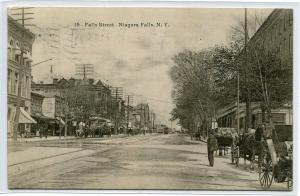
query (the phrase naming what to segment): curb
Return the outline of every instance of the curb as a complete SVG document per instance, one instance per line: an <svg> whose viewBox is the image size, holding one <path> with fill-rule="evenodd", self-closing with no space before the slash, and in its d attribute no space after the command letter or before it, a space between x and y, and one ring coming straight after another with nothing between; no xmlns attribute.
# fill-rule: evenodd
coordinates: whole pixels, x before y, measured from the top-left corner
<svg viewBox="0 0 300 196"><path fill-rule="evenodd" d="M58 139L60 138L54 139L49 139L39 140L35 140L29 141L31 140L19 141L21 140L13 141L7 141L8 144L19 143L29 143L40 142L49 141L66 140L77 139L74 137L70 138L64 138Z"/></svg>

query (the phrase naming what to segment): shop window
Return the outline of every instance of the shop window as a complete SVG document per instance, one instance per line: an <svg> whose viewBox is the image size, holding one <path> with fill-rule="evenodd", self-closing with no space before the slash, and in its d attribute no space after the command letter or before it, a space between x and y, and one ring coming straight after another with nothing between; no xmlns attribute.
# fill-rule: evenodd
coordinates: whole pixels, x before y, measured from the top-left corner
<svg viewBox="0 0 300 196"><path fill-rule="evenodd" d="M285 114L279 113L276 113L272 114L272 121L275 123L284 123L285 121Z"/></svg>

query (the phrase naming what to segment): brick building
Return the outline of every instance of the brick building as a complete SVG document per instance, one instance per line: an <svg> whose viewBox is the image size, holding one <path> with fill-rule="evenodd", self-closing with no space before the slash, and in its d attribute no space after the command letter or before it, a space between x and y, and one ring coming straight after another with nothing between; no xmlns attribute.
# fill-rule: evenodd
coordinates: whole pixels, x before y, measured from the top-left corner
<svg viewBox="0 0 300 196"><path fill-rule="evenodd" d="M30 92L31 86L31 64L32 45L35 39L35 35L13 19L12 17L8 16L8 49L7 53L8 71L7 81L8 105L8 137L13 136L14 130L13 132L15 123L19 123L15 127L18 127L19 132L20 131L25 129L30 130L30 124L36 122L30 117L31 103L31 96ZM19 119L16 119L18 115L18 110L19 112ZM20 111L18 108L18 103L20 107Z"/></svg>
<svg viewBox="0 0 300 196"><path fill-rule="evenodd" d="M251 53L253 48L260 48L267 52L270 52L278 55L283 68L288 69L292 69L293 65L293 10L289 9L275 9L268 17L253 36L250 39L247 44L247 48ZM217 119L219 127L236 127L237 122L236 121L236 103L228 105L222 108L217 111ZM287 103L283 104L282 106L274 107L276 109L272 109L272 117L275 125L278 124L283 124L292 125L292 100L288 100ZM260 108L260 104L251 102L251 119L252 123L251 127L255 128L258 124L262 122L262 112ZM240 120L240 128L245 129L246 125L245 121L246 117L246 108L245 103L240 103ZM243 62L244 49L237 60Z"/></svg>
<svg viewBox="0 0 300 196"><path fill-rule="evenodd" d="M95 81L92 79L88 79L84 80L72 78L68 80L64 78L58 79L54 77L52 83L48 83L46 84L42 82L32 84L32 90L43 94L47 97L53 97L57 96L62 98L65 100L64 104L68 104L66 112L70 118L76 119L80 118L86 118L85 114L91 116L96 116L105 118L110 119L112 118L112 105L111 92L109 88L100 81Z"/></svg>

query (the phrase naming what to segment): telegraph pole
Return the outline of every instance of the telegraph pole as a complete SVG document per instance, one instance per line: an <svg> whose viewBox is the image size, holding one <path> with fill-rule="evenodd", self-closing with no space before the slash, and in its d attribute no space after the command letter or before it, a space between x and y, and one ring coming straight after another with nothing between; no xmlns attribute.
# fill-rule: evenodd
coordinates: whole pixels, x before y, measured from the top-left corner
<svg viewBox="0 0 300 196"><path fill-rule="evenodd" d="M246 100L246 118L245 122L246 126L246 130L251 127L251 105L250 90L248 86L246 86L247 97ZM245 8L245 34L244 41L245 59L245 68L246 70L248 66L247 57L247 46L248 36L248 32L247 27L248 29L247 20L247 8ZM248 78L247 71L245 71L246 77L245 76L246 85L248 85Z"/></svg>
<svg viewBox="0 0 300 196"><path fill-rule="evenodd" d="M129 127L129 120L130 110L129 112L130 108L130 104L129 99L130 98L128 94L127 99L127 131Z"/></svg>
<svg viewBox="0 0 300 196"><path fill-rule="evenodd" d="M240 120L239 114L240 109L239 111L239 105L240 99L239 101L240 91L240 80L239 71L238 69L237 78L237 132L239 136L240 134L240 122L239 118Z"/></svg>
<svg viewBox="0 0 300 196"><path fill-rule="evenodd" d="M121 99L123 96L123 91L122 87L114 87L110 88L113 90L111 91L112 99L115 95L115 104L112 104L112 106L115 105L115 111L114 111L115 113L113 114L115 119L115 134L117 134L118 122L118 115L119 111L118 100L119 96Z"/></svg>
<svg viewBox="0 0 300 196"><path fill-rule="evenodd" d="M118 130L117 125L118 127L117 122L117 116L118 108L118 104L117 97L118 99L118 95L117 91L118 93L118 88L116 88L116 92L115 97L116 105L115 120L115 134L117 134L117 128Z"/></svg>
<svg viewBox="0 0 300 196"><path fill-rule="evenodd" d="M141 103L140 110L140 130L142 127L142 105Z"/></svg>
<svg viewBox="0 0 300 196"><path fill-rule="evenodd" d="M155 114L154 113L152 114L153 116L152 122L153 120L152 124L153 122L152 129L153 127L153 131L154 133L154 128L155 124L154 126L155 122Z"/></svg>

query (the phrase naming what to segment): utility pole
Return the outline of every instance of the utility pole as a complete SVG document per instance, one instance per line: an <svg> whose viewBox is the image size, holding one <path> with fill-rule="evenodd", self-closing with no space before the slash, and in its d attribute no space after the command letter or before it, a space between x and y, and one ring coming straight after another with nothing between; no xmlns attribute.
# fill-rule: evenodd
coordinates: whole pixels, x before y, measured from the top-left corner
<svg viewBox="0 0 300 196"><path fill-rule="evenodd" d="M154 122L152 122L153 126L152 124L153 131L154 133L155 120L155 114L153 112L152 116L153 115L152 121Z"/></svg>
<svg viewBox="0 0 300 196"><path fill-rule="evenodd" d="M14 121L14 122L13 140L16 141L17 141L18 132L19 128L20 106L21 108L21 96L22 82L20 82L24 79L22 77L24 70L24 65L21 64L24 63L24 56L23 58L24 52L24 46L25 28L25 20L30 20L34 18L25 18L25 15L30 14L34 14L32 13L25 13L25 9L32 9L28 7L24 8L23 6L23 8L19 8L11 9L12 11L15 10L21 10L21 14L20 13L11 15L21 15L21 18L16 21L21 20L22 30L21 40L20 45L21 54L20 55L20 63L18 77L18 81L17 85L18 85L16 108L16 115Z"/></svg>
<svg viewBox="0 0 300 196"><path fill-rule="evenodd" d="M127 132L129 127L129 122L130 108L130 97L128 94L127 99Z"/></svg>
<svg viewBox="0 0 300 196"><path fill-rule="evenodd" d="M114 105L115 105L115 113L113 114L115 119L115 134L117 134L118 122L119 104L118 106L119 102L118 101L119 97L122 98L123 96L123 91L122 87L112 87L111 90L112 88L111 94L112 92L112 97L115 97L115 104L111 104Z"/></svg>
<svg viewBox="0 0 300 196"><path fill-rule="evenodd" d="M144 115L144 133L147 131L145 130L147 127L147 122L146 113L146 109L145 106L143 111Z"/></svg>
<svg viewBox="0 0 300 196"><path fill-rule="evenodd" d="M246 130L251 127L251 104L250 91L249 87L250 86L246 86L247 97L246 98L246 117L245 121L246 127L245 125ZM248 33L247 16L247 8L245 8L245 34L244 41L245 59L245 69L249 68L248 67L247 53L248 53L247 49ZM248 85L248 78L247 71L245 71L245 79L246 85Z"/></svg>
<svg viewBox="0 0 300 196"><path fill-rule="evenodd" d="M76 64L76 75L83 78L84 82L89 76L89 78L93 78L94 71L94 67L93 64Z"/></svg>
<svg viewBox="0 0 300 196"><path fill-rule="evenodd" d="M239 136L240 134L240 122L239 118L240 120L239 113L240 110L239 109L239 105L240 99L239 101L240 91L240 80L239 71L238 69L237 78L237 109L236 113L237 117L237 132Z"/></svg>
<svg viewBox="0 0 300 196"><path fill-rule="evenodd" d="M142 103L140 106L140 130L142 127Z"/></svg>
<svg viewBox="0 0 300 196"><path fill-rule="evenodd" d="M116 92L115 96L116 105L115 120L115 134L117 134L118 125L117 120L118 105L118 99L117 101L118 97L118 93L117 92L118 92L118 88L116 88L116 90L115 94Z"/></svg>

